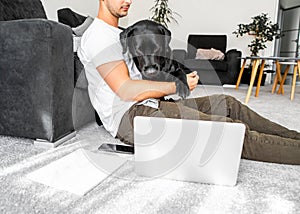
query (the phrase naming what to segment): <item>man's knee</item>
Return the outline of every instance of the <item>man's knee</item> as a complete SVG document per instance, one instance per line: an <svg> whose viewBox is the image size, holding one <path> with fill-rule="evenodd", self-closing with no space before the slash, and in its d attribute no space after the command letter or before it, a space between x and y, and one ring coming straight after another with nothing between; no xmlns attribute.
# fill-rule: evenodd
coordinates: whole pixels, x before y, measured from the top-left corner
<svg viewBox="0 0 300 214"><path fill-rule="evenodd" d="M227 103L240 103L240 101L239 101L234 97L229 95L225 95L225 100L226 98Z"/></svg>

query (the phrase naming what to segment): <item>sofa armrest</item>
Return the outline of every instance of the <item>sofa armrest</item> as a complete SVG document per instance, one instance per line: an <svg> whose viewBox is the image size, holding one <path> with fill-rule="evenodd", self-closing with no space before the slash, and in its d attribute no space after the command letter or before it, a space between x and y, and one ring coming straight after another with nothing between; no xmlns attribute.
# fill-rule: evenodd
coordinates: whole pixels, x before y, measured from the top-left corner
<svg viewBox="0 0 300 214"><path fill-rule="evenodd" d="M183 64L183 63L186 58L186 56L187 52L183 49L173 49L172 52L173 59L178 62Z"/></svg>
<svg viewBox="0 0 300 214"><path fill-rule="evenodd" d="M21 19L23 20L1 21L0 24L0 120L0 134L23 137L44 139L52 142L73 131L72 112L72 99L74 87L74 72L73 49L72 31L70 27L57 22L44 19Z"/></svg>
<svg viewBox="0 0 300 214"><path fill-rule="evenodd" d="M233 60L237 60L237 57L240 57L241 53L242 52L236 49L231 49L227 51L226 50L225 57L226 57L225 60L229 61Z"/></svg>
<svg viewBox="0 0 300 214"><path fill-rule="evenodd" d="M241 57L242 53L241 51L234 49L229 49L225 54L225 61L227 62L228 66L228 74L230 77L229 79L231 80L230 84L235 84L239 74L241 63L241 59L238 57Z"/></svg>

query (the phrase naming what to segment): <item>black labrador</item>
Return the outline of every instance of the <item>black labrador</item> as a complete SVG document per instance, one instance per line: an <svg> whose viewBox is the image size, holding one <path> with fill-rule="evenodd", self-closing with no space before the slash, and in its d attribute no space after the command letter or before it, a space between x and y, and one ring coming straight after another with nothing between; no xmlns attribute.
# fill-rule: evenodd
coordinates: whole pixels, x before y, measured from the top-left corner
<svg viewBox="0 0 300 214"><path fill-rule="evenodd" d="M135 64L142 75L143 79L159 81L176 82L176 93L183 98L187 97L190 93L185 72L186 68L176 61L171 59L171 49L169 45L171 38L171 32L163 26L155 22L148 20L142 20L125 29L120 35L120 41L123 48L123 54L129 51L129 56L133 58Z"/></svg>

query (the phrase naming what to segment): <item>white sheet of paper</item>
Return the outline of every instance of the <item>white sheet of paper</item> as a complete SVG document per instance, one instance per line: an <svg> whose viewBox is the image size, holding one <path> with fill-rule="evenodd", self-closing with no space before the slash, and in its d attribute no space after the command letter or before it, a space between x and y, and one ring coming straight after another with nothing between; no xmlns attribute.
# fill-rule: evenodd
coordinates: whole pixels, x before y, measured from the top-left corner
<svg viewBox="0 0 300 214"><path fill-rule="evenodd" d="M84 149L79 149L43 167L31 173L29 173L26 177L32 180L46 185L52 187L62 190L68 191L77 195L82 196L91 190L109 176L113 172L123 165L127 160L118 156L100 153L94 153Z"/></svg>

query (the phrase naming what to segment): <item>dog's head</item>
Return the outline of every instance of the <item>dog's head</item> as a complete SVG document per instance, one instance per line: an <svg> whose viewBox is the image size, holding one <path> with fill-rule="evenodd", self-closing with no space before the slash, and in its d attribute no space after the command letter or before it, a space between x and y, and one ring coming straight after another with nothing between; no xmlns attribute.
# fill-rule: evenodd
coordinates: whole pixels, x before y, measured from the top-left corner
<svg viewBox="0 0 300 214"><path fill-rule="evenodd" d="M169 59L171 54L171 50L169 45L171 38L171 33L168 29L161 25L152 21L146 20L142 20L129 27L123 31L120 35L120 39L123 49L123 53L129 52L135 63L137 67L144 77L151 79L155 79L155 78L165 66L167 59Z"/></svg>

